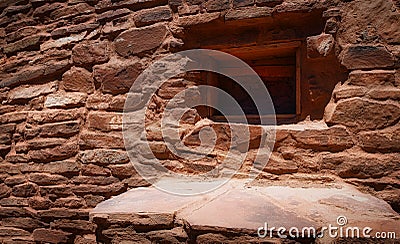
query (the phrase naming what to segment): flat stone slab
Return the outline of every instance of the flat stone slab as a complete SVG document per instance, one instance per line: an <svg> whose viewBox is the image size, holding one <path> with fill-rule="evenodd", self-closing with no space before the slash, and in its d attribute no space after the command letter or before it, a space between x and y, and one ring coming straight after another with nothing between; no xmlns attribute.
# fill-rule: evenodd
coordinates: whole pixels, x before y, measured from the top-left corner
<svg viewBox="0 0 400 244"><path fill-rule="evenodd" d="M147 216L153 214L173 215L177 218L185 220L193 230L205 231L215 229L224 229L256 234L258 228L268 224L268 228L274 227L277 229L283 226L287 230L293 227L300 229L307 227L313 227L317 230L330 225L339 226L338 217L342 216L341 221L345 221L343 227L371 227L371 234L378 232L395 232L398 239L400 235L400 215L394 211L385 201L359 191L353 186L343 183L338 184L332 187L327 187L323 185L306 188L283 186L262 186L252 185L240 180L232 180L223 186L212 192L200 195L190 196L180 196L167 193L152 187L134 189L99 204L90 214L92 219L97 216L108 216L126 214L138 215L142 214ZM201 182L186 183L175 184L188 190L196 188Z"/></svg>

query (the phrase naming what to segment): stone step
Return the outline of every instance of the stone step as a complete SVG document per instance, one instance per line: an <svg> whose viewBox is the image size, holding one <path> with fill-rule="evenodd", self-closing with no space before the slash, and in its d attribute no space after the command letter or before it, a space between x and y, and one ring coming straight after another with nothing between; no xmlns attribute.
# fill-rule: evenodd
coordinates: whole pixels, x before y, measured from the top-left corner
<svg viewBox="0 0 400 244"><path fill-rule="evenodd" d="M387 239L388 243L399 242L400 234L400 215L391 209L387 203L370 195L362 193L352 186L342 182L333 184L328 187L322 184L309 187L269 186L264 186L239 180L232 180L214 191L204 194L189 196L179 196L162 191L154 187L133 189L116 197L101 203L90 213L90 217L98 226L99 238L106 242L118 242L124 240L144 242L149 241L197 242L222 243L238 242L287 243L292 239L307 243L315 241L322 243L328 243L336 239L350 240L359 239L367 242L376 243L375 236L384 232L387 236L395 234L392 239ZM175 186L183 189L190 193L208 182L174 182ZM314 237L314 229L317 236L323 234L320 238ZM311 237L307 236L310 229ZM344 237L354 237L349 239Z"/></svg>

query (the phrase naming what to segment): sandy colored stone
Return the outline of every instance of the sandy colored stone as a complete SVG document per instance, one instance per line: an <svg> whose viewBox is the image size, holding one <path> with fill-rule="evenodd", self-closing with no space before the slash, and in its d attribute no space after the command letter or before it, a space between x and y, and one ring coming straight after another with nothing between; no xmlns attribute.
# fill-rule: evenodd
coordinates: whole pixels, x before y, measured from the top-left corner
<svg viewBox="0 0 400 244"><path fill-rule="evenodd" d="M58 243L65 243L67 242L69 237L72 234L62 231L58 230L42 229L35 229L33 233L33 237L35 241L39 242Z"/></svg>
<svg viewBox="0 0 400 244"><path fill-rule="evenodd" d="M91 163L92 164L105 165L116 164L125 163L129 161L128 155L126 152L117 150L105 149L97 149L93 150L83 151L79 153L78 158L80 162L87 164Z"/></svg>
<svg viewBox="0 0 400 244"><path fill-rule="evenodd" d="M108 53L110 48L108 43L104 41L87 41L77 44L72 50L72 58L74 63L80 66L89 66L91 65L104 63L108 61L109 59L109 53Z"/></svg>
<svg viewBox="0 0 400 244"><path fill-rule="evenodd" d="M45 95L55 92L57 90L58 84L57 82L51 82L51 83L40 85L30 85L20 86L14 89L10 92L8 94L8 100L11 102L17 100L24 100L31 99L38 96Z"/></svg>
<svg viewBox="0 0 400 244"><path fill-rule="evenodd" d="M62 88L66 91L72 91L79 92L92 93L94 90L94 82L92 76L90 72L83 68L76 67L72 67L70 70L65 73L64 73L62 81Z"/></svg>
<svg viewBox="0 0 400 244"><path fill-rule="evenodd" d="M375 129L384 128L389 126L393 124L400 116L400 109L399 105L395 103L379 102L372 100L360 98L349 98L351 99L341 100L335 105L331 115L327 120L328 123L345 125L359 130L366 129Z"/></svg>
<svg viewBox="0 0 400 244"><path fill-rule="evenodd" d="M361 46L350 46L346 48L343 52L342 57L342 63L346 68L351 70L360 69L376 69L390 67L394 65L394 56L383 46L365 46L359 45Z"/></svg>
<svg viewBox="0 0 400 244"><path fill-rule="evenodd" d="M124 93L128 92L138 76L142 73L142 64L133 62L127 62L115 61L102 65L98 65L93 68L93 74L94 78L97 82L101 84L101 90L105 93L117 94Z"/></svg>
<svg viewBox="0 0 400 244"><path fill-rule="evenodd" d="M172 19L172 12L170 8L166 6L161 6L163 7L158 7L154 8L141 10L136 12L134 16L134 19L136 26L140 27L164 21L168 21Z"/></svg>
<svg viewBox="0 0 400 244"><path fill-rule="evenodd" d="M124 57L129 57L127 56L138 54L147 51L152 50L160 46L167 34L167 30L165 26L161 24L157 25L135 29L128 30L120 34L114 41L115 49L118 54Z"/></svg>
<svg viewBox="0 0 400 244"><path fill-rule="evenodd" d="M94 112L89 113L87 120L88 122L88 127L93 130L98 130L105 131L105 132L114 130L121 131L122 129L122 114L118 113L114 113Z"/></svg>
<svg viewBox="0 0 400 244"><path fill-rule="evenodd" d="M76 92L72 92L70 93L60 93L52 94L48 96L47 97L44 105L48 108L64 108L77 107L85 103L87 97L87 93Z"/></svg>
<svg viewBox="0 0 400 244"><path fill-rule="evenodd" d="M333 36L329 34L321 34L321 35L310 37L307 38L307 57L310 58L321 58L326 57L331 54L332 54L334 49L335 41Z"/></svg>
<svg viewBox="0 0 400 244"><path fill-rule="evenodd" d="M37 193L39 188L38 187L36 184L32 183L28 182L30 183L19 184L21 185L15 185L12 189L12 194L17 197L29 197L33 196Z"/></svg>

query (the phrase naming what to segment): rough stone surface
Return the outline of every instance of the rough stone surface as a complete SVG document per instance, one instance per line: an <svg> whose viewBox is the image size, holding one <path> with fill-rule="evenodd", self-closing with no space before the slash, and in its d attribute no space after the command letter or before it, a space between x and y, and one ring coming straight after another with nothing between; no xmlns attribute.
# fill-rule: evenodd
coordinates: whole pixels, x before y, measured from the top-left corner
<svg viewBox="0 0 400 244"><path fill-rule="evenodd" d="M85 69L82 68L72 67L69 71L65 72L62 79L62 87L65 91L80 92L92 93L94 90L94 82L91 73Z"/></svg>
<svg viewBox="0 0 400 244"><path fill-rule="evenodd" d="M68 241L68 236L71 234L69 233L57 230L40 229L36 229L33 233L34 240L37 242L59 243L64 243Z"/></svg>
<svg viewBox="0 0 400 244"><path fill-rule="evenodd" d="M130 88L142 71L142 66L138 63L125 63L116 61L116 62L106 64L93 67L93 75L96 81L101 84L101 90L106 93L119 94L128 92Z"/></svg>
<svg viewBox="0 0 400 244"><path fill-rule="evenodd" d="M359 71L352 71L349 75L348 85L365 86L367 87L372 86L376 86L380 85L385 86L394 86L396 85L395 80L395 71L393 70L381 70L365 71L361 71L357 70Z"/></svg>
<svg viewBox="0 0 400 244"><path fill-rule="evenodd" d="M400 129L397 125L397 127L384 129L385 130L380 130L368 132L364 132L360 133L361 147L368 151L377 152L400 152L400 136L399 131L400 133Z"/></svg>
<svg viewBox="0 0 400 244"><path fill-rule="evenodd" d="M307 38L307 55L310 59L311 58L325 57L333 53L334 48L334 39L332 35L328 34L320 34L322 35Z"/></svg>
<svg viewBox="0 0 400 244"><path fill-rule="evenodd" d="M88 96L84 93L74 92L70 93L64 93L52 94L47 97L44 106L50 108L60 108L77 107L80 105L84 104L87 97Z"/></svg>
<svg viewBox="0 0 400 244"><path fill-rule="evenodd" d="M85 66L103 63L107 62L109 59L108 53L109 51L109 46L107 42L99 42L87 41L89 42L85 42L78 44L73 48L72 53L72 58L74 63L80 66Z"/></svg>
<svg viewBox="0 0 400 244"><path fill-rule="evenodd" d="M165 38L166 38L167 32L166 26L162 24L152 26L129 30L122 33L115 39L114 43L116 51L118 54L124 57L129 57L127 56L143 53L141 52L152 50L159 47L162 43Z"/></svg>
<svg viewBox="0 0 400 244"><path fill-rule="evenodd" d="M352 147L353 143L352 137L350 136L349 132L346 131L345 127L332 127L327 130L307 130L299 132L292 133L293 137L298 143L307 148L311 148L316 150L339 151Z"/></svg>
<svg viewBox="0 0 400 244"><path fill-rule="evenodd" d="M153 24L159 22L172 20L172 12L169 7L164 6L166 7L158 7L151 9L147 9L139 11L135 14L134 18L136 26L140 27Z"/></svg>
<svg viewBox="0 0 400 244"><path fill-rule="evenodd" d="M44 95L55 92L57 89L57 84L56 82L52 82L52 83L40 85L31 85L21 86L17 88L14 89L8 93L8 100L11 102L17 100L26 100L31 99L38 96Z"/></svg>
<svg viewBox="0 0 400 244"><path fill-rule="evenodd" d="M342 58L342 64L347 68L351 70L358 69L376 69L390 67L394 65L394 59L393 54L390 53L385 47L381 46L350 46L343 51Z"/></svg>
<svg viewBox="0 0 400 244"><path fill-rule="evenodd" d="M329 123L347 125L345 126L353 127L359 130L366 129L375 129L384 128L391 125L397 121L400 117L400 108L397 104L387 103L378 102L365 99L357 98L350 98L352 99L343 100L338 102L331 116L328 120Z"/></svg>
<svg viewBox="0 0 400 244"><path fill-rule="evenodd" d="M391 209L389 205L378 199L358 191L351 186L343 183L335 183L330 187L316 187L294 188L286 186L256 186L246 185L240 181L230 181L228 184L214 192L199 196L184 197L167 194L154 188L141 188L132 190L117 197L99 204L90 214L90 218L97 224L106 222L102 230L103 235L115 240L118 236L116 226L122 227L122 223L128 223L138 231L145 227L148 232L156 225L163 229L170 229L171 224L178 226L178 220L174 224L171 214L176 213L175 219L186 222L190 237L202 240L207 237L200 235L208 230L219 230L219 233L235 233L246 241L254 237L246 236L245 233L253 233L267 221L269 226L281 226L287 229L294 227L301 229L305 227L312 227L316 229L337 220L337 216L346 216L355 226L366 226L373 225L374 231L392 231L398 228L398 214ZM177 187L185 188L189 185L205 184L205 182L178 182ZM130 233L131 237L143 238L143 236L124 230L126 234ZM353 208L343 209L342 204L353 206ZM379 221L372 223L370 218L379 219ZM185 236L180 233L181 239ZM112 228L105 227L112 225ZM209 218L210 214L214 218ZM175 237L180 237L175 233Z"/></svg>

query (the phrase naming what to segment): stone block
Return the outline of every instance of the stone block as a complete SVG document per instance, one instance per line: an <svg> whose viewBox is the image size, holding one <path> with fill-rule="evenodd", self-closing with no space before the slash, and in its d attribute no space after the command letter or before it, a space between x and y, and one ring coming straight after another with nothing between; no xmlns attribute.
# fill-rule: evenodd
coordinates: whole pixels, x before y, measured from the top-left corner
<svg viewBox="0 0 400 244"><path fill-rule="evenodd" d="M107 133L91 132L85 131L81 133L79 144L83 149L96 148L101 148L120 149L125 149L122 133L117 133L115 132L111 133Z"/></svg>
<svg viewBox="0 0 400 244"><path fill-rule="evenodd" d="M75 92L72 92L68 93L60 93L52 94L48 95L46 99L44 104L46 108L66 108L77 107L82 105L86 102L87 94L85 93Z"/></svg>
<svg viewBox="0 0 400 244"><path fill-rule="evenodd" d="M30 85L20 86L10 91L7 95L8 102L15 102L21 100L26 100L34 98L42 95L46 95L50 93L52 93L56 91L58 87L58 83L56 82L52 82L50 83L39 85Z"/></svg>
<svg viewBox="0 0 400 244"><path fill-rule="evenodd" d="M45 186L41 186L40 189L40 194L44 196L46 196L46 198L39 198L33 199L34 203L30 203L30 205L34 204L40 207L36 207L36 208L41 209L48 209L54 207L54 206L53 202L48 199L50 199L54 200L59 198L73 196L73 192L71 191L71 187L72 186L63 184L61 185ZM45 205L46 203L47 201L47 205Z"/></svg>
<svg viewBox="0 0 400 244"><path fill-rule="evenodd" d="M54 147L59 146L67 142L67 139L61 138L36 138L31 140L30 140L16 144L15 148L16 152L20 153L22 152L26 153L29 150L35 150Z"/></svg>
<svg viewBox="0 0 400 244"><path fill-rule="evenodd" d="M128 92L132 85L135 81L142 71L142 66L138 63L129 63L117 61L102 65L94 66L93 71L93 75L96 81L101 84L101 90L105 93L117 94L124 93Z"/></svg>
<svg viewBox="0 0 400 244"><path fill-rule="evenodd" d="M75 142L68 142L64 144L53 148L48 148L37 150L32 150L28 152L28 155L33 161L38 162L48 162L66 159L70 158L76 155L79 149L79 145Z"/></svg>
<svg viewBox="0 0 400 244"><path fill-rule="evenodd" d="M388 100L388 99L400 101L400 89L398 88L394 88L388 87L386 88L381 88L371 89L367 94L367 96L373 99L380 100Z"/></svg>
<svg viewBox="0 0 400 244"><path fill-rule="evenodd" d="M26 37L23 39L7 45L3 48L3 52L10 55L20 51L32 49L39 49L39 45L46 39L46 35L35 35Z"/></svg>
<svg viewBox="0 0 400 244"><path fill-rule="evenodd" d="M45 64L41 64L32 66L29 66L14 74L10 77L0 81L0 87L4 87L8 86L12 87L17 85L29 83L30 81L43 79L63 72L69 67L69 60L63 60L61 61L50 61Z"/></svg>
<svg viewBox="0 0 400 244"><path fill-rule="evenodd" d="M225 10L229 8L230 6L229 0L208 0L205 4L205 8L207 11L208 12L212 12Z"/></svg>
<svg viewBox="0 0 400 244"><path fill-rule="evenodd" d="M38 197L40 196L36 196L29 198L29 206L34 209L36 210L40 210L47 209L52 207L52 203L48 198ZM27 201L28 203L28 200Z"/></svg>
<svg viewBox="0 0 400 244"><path fill-rule="evenodd" d="M0 207L0 217L33 217L35 214L25 208L17 207Z"/></svg>
<svg viewBox="0 0 400 244"><path fill-rule="evenodd" d="M89 207L94 207L101 202L104 201L105 198L103 196L95 195L85 195L84 198L86 202L86 205Z"/></svg>
<svg viewBox="0 0 400 244"><path fill-rule="evenodd" d="M131 12L130 10L126 8L121 8L123 9L110 10L100 14L97 17L97 21L100 22L104 23L105 22L114 20L126 15L130 14Z"/></svg>
<svg viewBox="0 0 400 244"><path fill-rule="evenodd" d="M93 80L91 72L90 72L83 68L75 67L73 67L63 75L62 80L61 87L66 91L78 92L93 93L95 88L94 85L94 80Z"/></svg>
<svg viewBox="0 0 400 244"><path fill-rule="evenodd" d="M60 122L41 125L34 127L30 129L25 129L24 133L27 139L32 138L37 136L44 137L70 137L80 132L80 122L78 121L67 121L65 122Z"/></svg>
<svg viewBox="0 0 400 244"><path fill-rule="evenodd" d="M28 199L26 198L11 197L7 198L2 198L0 201L0 206L5 207L28 207Z"/></svg>
<svg viewBox="0 0 400 244"><path fill-rule="evenodd" d="M24 175L16 175L14 176L10 176L5 179L4 182L6 185L11 186L20 184L25 183L27 179L26 178Z"/></svg>
<svg viewBox="0 0 400 244"><path fill-rule="evenodd" d="M109 54L110 48L108 43L104 41L87 41L77 44L72 50L72 59L74 63L79 66L89 66L97 64L106 63L109 59Z"/></svg>
<svg viewBox="0 0 400 244"><path fill-rule="evenodd" d="M81 196L92 194L105 196L107 198L120 194L126 191L126 186L122 183L116 183L110 185L104 186L92 185L88 185L84 184L75 186L72 189L73 192L78 195Z"/></svg>
<svg viewBox="0 0 400 244"><path fill-rule="evenodd" d="M348 126L358 130L369 129L375 129L384 128L391 125L400 118L400 106L394 103L384 102L379 102L371 100L360 98L349 98L351 99L341 100L335 106L331 115L327 120L327 123L334 124L339 124Z"/></svg>
<svg viewBox="0 0 400 244"><path fill-rule="evenodd" d="M13 227L28 230L32 230L45 227L48 225L36 219L32 218L16 218L10 217L12 218L3 218L2 221L2 225L6 227Z"/></svg>
<svg viewBox="0 0 400 244"><path fill-rule="evenodd" d="M111 175L111 171L109 169L99 166L92 164L83 164L81 170L82 175L89 176L109 176Z"/></svg>
<svg viewBox="0 0 400 244"><path fill-rule="evenodd" d="M112 175L118 178L123 179L131 177L138 174L135 169L133 165L134 164L129 163L127 164L123 164L111 165L107 167L111 170Z"/></svg>
<svg viewBox="0 0 400 244"><path fill-rule="evenodd" d="M160 24L147 27L132 29L126 31L120 34L114 41L115 49L118 54L124 57L127 57L131 55L141 54L140 53L158 48L162 43L166 37L167 33L166 25Z"/></svg>
<svg viewBox="0 0 400 244"><path fill-rule="evenodd" d="M255 1L253 0L233 0L233 7L241 7L251 5L253 5Z"/></svg>
<svg viewBox="0 0 400 244"><path fill-rule="evenodd" d="M78 15L89 14L94 12L94 8L86 3L79 3L74 5L64 6L63 8L59 8L55 10L50 13L49 17L54 20L61 19L67 19L72 18Z"/></svg>
<svg viewBox="0 0 400 244"><path fill-rule="evenodd" d="M202 13L194 15L188 16L179 17L178 20L178 25L181 26L186 27L199 25L213 22L214 21L218 21L216 20L220 19L221 15L219 12L215 12L213 13Z"/></svg>
<svg viewBox="0 0 400 244"><path fill-rule="evenodd" d="M28 36L32 36L37 33L40 32L40 28L39 28L35 26L28 26L22 28L17 31L9 33L5 36L5 38L8 43L15 42L23 38Z"/></svg>
<svg viewBox="0 0 400 244"><path fill-rule="evenodd" d="M309 37L307 39L307 57L312 59L317 58L321 58L326 57L332 54L333 54L335 43L335 41L332 35L328 34L321 34L321 35Z"/></svg>
<svg viewBox="0 0 400 244"><path fill-rule="evenodd" d="M334 90L334 97L336 101L339 100L356 97L363 97L367 92L367 88L363 87L355 86L342 86L339 88Z"/></svg>
<svg viewBox="0 0 400 244"><path fill-rule="evenodd" d="M29 181L30 181L39 185L54 185L66 183L68 182L68 179L65 177L60 175L56 175L45 173L34 173L29 175Z"/></svg>
<svg viewBox="0 0 400 244"><path fill-rule="evenodd" d="M343 153L322 155L320 159L321 169L328 169L334 171L339 176L343 178L356 178L360 179L375 178L380 178L391 174L396 171L400 169L400 158L398 158L396 154L390 154L386 155L378 154L372 154L361 152L353 153L349 153L345 152Z"/></svg>
<svg viewBox="0 0 400 244"><path fill-rule="evenodd" d="M121 131L122 131L122 114L118 113L95 112L94 112L90 112L87 119L88 127L89 129L96 130L100 130L106 132L114 130Z"/></svg>
<svg viewBox="0 0 400 244"><path fill-rule="evenodd" d="M382 85L383 86L395 86L395 71L393 70L379 70L365 71L358 70L350 72L349 77L349 78L346 83L350 85L361 86L373 87Z"/></svg>
<svg viewBox="0 0 400 244"><path fill-rule="evenodd" d="M225 15L225 19L226 21L233 20L250 19L255 18L259 18L272 16L273 9L268 7L244 7L246 8L233 9L229 10L227 14Z"/></svg>
<svg viewBox="0 0 400 244"><path fill-rule="evenodd" d="M58 230L42 229L35 229L33 232L33 237L35 242L54 243L66 243L68 240L71 234L63 231Z"/></svg>
<svg viewBox="0 0 400 244"><path fill-rule="evenodd" d="M7 184L2 183L1 185L0 183L0 198L5 198L9 196L11 192L11 188L6 185Z"/></svg>
<svg viewBox="0 0 400 244"><path fill-rule="evenodd" d="M27 231L22 229L11 227L0 227L0 238L3 237L21 236L29 236L30 234L31 233Z"/></svg>
<svg viewBox="0 0 400 244"><path fill-rule="evenodd" d="M372 152L381 152L385 153L390 152L400 152L400 127L395 127L386 129L367 132L361 132L359 137L360 139L360 145L365 151Z"/></svg>
<svg viewBox="0 0 400 244"><path fill-rule="evenodd" d="M344 150L353 146L353 140L351 136L345 127L338 126L332 127L328 129L316 130L293 131L291 134L298 143L300 147L308 148L319 151L340 151Z"/></svg>
<svg viewBox="0 0 400 244"><path fill-rule="evenodd" d="M60 229L64 231L69 231L67 232L78 234L76 233L82 234L86 234L93 233L96 229L96 224L93 223L88 221L82 220L75 220L59 219L61 220L56 220L51 223L51 227L56 229Z"/></svg>
<svg viewBox="0 0 400 244"><path fill-rule="evenodd" d="M82 207L86 204L85 203L84 199L75 197L69 197L67 198L59 198L55 200L54 205L56 207L64 207L70 209L77 209Z"/></svg>
<svg viewBox="0 0 400 244"><path fill-rule="evenodd" d="M36 195L37 191L38 193L39 188L36 184L28 182L23 184L17 185L12 188L12 194L17 197L30 197Z"/></svg>
<svg viewBox="0 0 400 244"><path fill-rule="evenodd" d="M374 69L385 68L390 67L394 65L394 57L385 47L381 46L352 45L343 50L341 56L341 62L343 66L350 70L363 69Z"/></svg>
<svg viewBox="0 0 400 244"><path fill-rule="evenodd" d="M118 178L116 178L112 176L87 176L81 175L83 176L77 176L73 177L71 181L76 184L80 184L99 185L108 185L119 182ZM109 169L104 169L102 170L108 170L108 171L106 171L107 175L109 175Z"/></svg>
<svg viewBox="0 0 400 244"><path fill-rule="evenodd" d="M71 35L66 37L62 37L58 39L54 40L50 40L40 45L40 50L44 52L50 49L57 48L64 48L69 45L71 45L78 42L83 40L87 34L87 31L85 31L78 34L71 34Z"/></svg>
<svg viewBox="0 0 400 244"><path fill-rule="evenodd" d="M32 124L36 124L60 122L63 121L74 120L83 119L85 118L85 114L86 112L84 108L79 108L77 109L71 109L67 110L61 109L55 109L40 111L29 111L27 118L27 122Z"/></svg>
<svg viewBox="0 0 400 244"><path fill-rule="evenodd" d="M86 164L109 165L120 164L129 162L129 158L127 153L124 151L115 150L109 149L94 149L96 150L81 151L78 155L78 160L83 163Z"/></svg>
<svg viewBox="0 0 400 244"><path fill-rule="evenodd" d="M141 27L153 24L164 21L168 21L172 19L172 12L170 8L166 6L162 6L160 7L153 8L151 9L147 9L141 10L135 13L134 18L135 23L137 27Z"/></svg>
<svg viewBox="0 0 400 244"><path fill-rule="evenodd" d="M52 208L48 210L42 210L37 212L38 216L46 220L63 219L87 219L89 214L88 213L88 209L76 209L56 208Z"/></svg>

